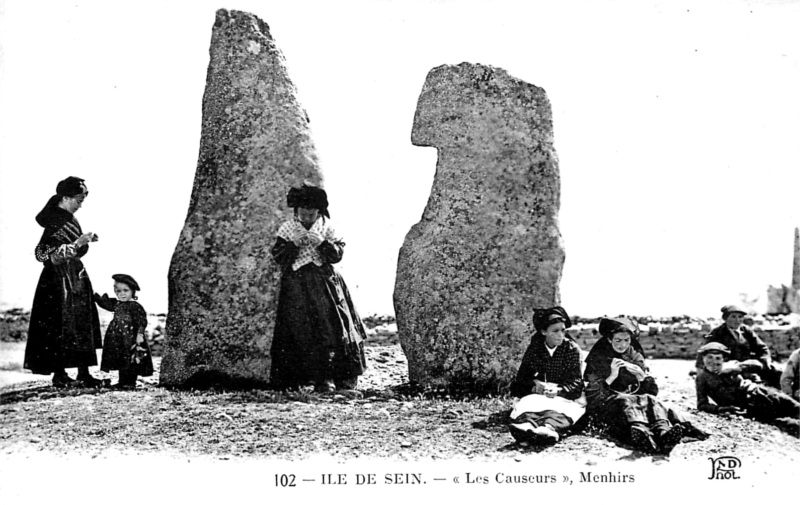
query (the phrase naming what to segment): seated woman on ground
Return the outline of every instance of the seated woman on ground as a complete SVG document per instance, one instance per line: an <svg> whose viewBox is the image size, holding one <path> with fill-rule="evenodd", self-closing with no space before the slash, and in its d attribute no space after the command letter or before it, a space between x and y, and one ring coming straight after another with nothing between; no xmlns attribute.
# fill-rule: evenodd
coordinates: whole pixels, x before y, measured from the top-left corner
<svg viewBox="0 0 800 505"><path fill-rule="evenodd" d="M649 373L637 339L639 326L628 317L601 318L599 326L601 337L592 348L587 357L584 375L589 412L593 419L613 436L645 452L669 454L685 435L705 439L706 434L692 425L679 413L656 398L659 390L655 380Z"/></svg>
<svg viewBox="0 0 800 505"><path fill-rule="evenodd" d="M512 424L508 425L512 435L518 442L553 443L558 441L584 413L586 407L574 401L581 396L583 389L580 367L581 358L579 346L566 335L565 330L571 326L571 320L563 308L558 306L547 309L536 309L533 318L535 333L524 355L515 380L511 387L511 394L520 398L511 414Z"/></svg>

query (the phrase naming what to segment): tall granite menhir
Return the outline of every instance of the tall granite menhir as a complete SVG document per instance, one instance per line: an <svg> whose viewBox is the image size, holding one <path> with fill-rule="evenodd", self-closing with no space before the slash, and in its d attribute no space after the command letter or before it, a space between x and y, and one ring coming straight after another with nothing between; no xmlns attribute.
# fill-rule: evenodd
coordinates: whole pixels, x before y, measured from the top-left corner
<svg viewBox="0 0 800 505"><path fill-rule="evenodd" d="M412 144L438 148L438 162L430 196L421 221L411 228L400 251L394 293L394 303L400 341L409 363L409 380L430 387L453 387L480 390L500 390L513 380L519 363L532 334L531 321L534 308L549 307L559 302L559 284L565 255L558 225L560 186L557 157L554 147L551 106L544 90L508 75L504 70L483 65L462 63L456 66L440 66L430 71L419 98L412 133Z"/></svg>
<svg viewBox="0 0 800 505"><path fill-rule="evenodd" d="M794 233L793 265L792 274L792 278L790 286L782 285L779 287L769 286L767 290L767 314L787 314L791 313L800 314L800 228L795 228Z"/></svg>
<svg viewBox="0 0 800 505"><path fill-rule="evenodd" d="M276 46L266 23L249 13L219 9L213 29L203 111L200 151L188 214L169 268L169 311L166 327L166 343L160 378L162 385L181 387L202 387L216 384L251 385L267 383L270 366L269 352L276 310L279 271L270 254L274 234L285 213L285 196L289 188L306 180L319 184L321 180L316 153L310 136L307 116L296 100L296 90L288 76L283 55Z"/></svg>
<svg viewBox="0 0 800 505"><path fill-rule="evenodd" d="M794 233L793 265L791 287L792 289L800 291L800 228L795 228Z"/></svg>

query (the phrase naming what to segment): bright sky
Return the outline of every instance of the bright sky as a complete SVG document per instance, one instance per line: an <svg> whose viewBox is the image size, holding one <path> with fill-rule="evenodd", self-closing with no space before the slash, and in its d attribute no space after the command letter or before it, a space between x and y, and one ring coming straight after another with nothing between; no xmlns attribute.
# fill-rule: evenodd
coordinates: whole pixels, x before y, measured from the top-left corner
<svg viewBox="0 0 800 505"><path fill-rule="evenodd" d="M113 273L131 273L143 287L139 300L150 313L167 310L167 269L186 215L197 158L210 37L217 7L251 11L269 24L308 114L326 181L334 224L348 245L340 269L362 314L391 313L397 254L407 231L422 215L435 170L436 150L410 145L410 134L417 99L429 69L442 64L481 63L503 68L512 75L544 88L551 99L562 181L561 229L567 253L561 288L563 305L575 315L717 315L722 304L739 301L740 292L764 301L767 286L791 282L793 231L800 219L800 2L568 1L240 1L226 5L207 1L140 1L136 2L0 0L0 305L29 308L41 268L32 253L42 231L33 220L61 179L72 174L86 179L91 194L76 216L85 230L100 235L84 261L97 291L111 292Z"/></svg>

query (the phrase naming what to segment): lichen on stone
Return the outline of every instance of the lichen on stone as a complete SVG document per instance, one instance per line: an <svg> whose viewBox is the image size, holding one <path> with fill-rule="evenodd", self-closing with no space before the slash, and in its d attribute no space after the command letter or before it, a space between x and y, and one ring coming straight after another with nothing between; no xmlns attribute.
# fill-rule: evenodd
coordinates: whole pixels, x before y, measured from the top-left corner
<svg viewBox="0 0 800 505"><path fill-rule="evenodd" d="M411 137L415 145L436 147L439 153L434 183L422 218L408 233L399 254L394 297L399 336L409 363L409 379L424 385L468 384L492 390L505 387L512 380L532 332L530 321L534 309L557 304L564 253L558 222L560 187L557 156L554 148L550 104L544 90L508 75L503 69L466 63L456 66L443 66L431 69L420 94Z"/></svg>

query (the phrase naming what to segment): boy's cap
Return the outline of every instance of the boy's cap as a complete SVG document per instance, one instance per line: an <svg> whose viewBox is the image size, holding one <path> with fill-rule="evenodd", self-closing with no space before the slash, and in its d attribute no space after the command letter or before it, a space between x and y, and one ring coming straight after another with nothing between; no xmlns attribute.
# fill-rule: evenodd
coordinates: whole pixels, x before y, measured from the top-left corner
<svg viewBox="0 0 800 505"><path fill-rule="evenodd" d="M711 342L702 346L697 350L698 354L702 355L713 352L718 352L724 354L730 354L728 347L723 344L716 342Z"/></svg>
<svg viewBox="0 0 800 505"><path fill-rule="evenodd" d="M726 319L730 314L735 313L740 313L746 315L747 313L741 306L733 304L723 306L721 310L723 318Z"/></svg>
<svg viewBox="0 0 800 505"><path fill-rule="evenodd" d="M137 282L130 275L124 274L114 274L111 278L117 282L123 283L129 286L132 290L137 291L141 290Z"/></svg>

